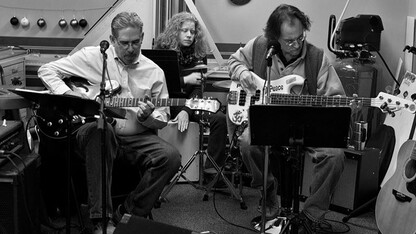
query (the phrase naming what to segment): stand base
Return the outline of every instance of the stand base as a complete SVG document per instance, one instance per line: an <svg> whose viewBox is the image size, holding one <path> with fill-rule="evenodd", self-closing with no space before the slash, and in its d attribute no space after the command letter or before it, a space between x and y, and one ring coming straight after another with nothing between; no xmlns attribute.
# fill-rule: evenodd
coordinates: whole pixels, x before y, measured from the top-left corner
<svg viewBox="0 0 416 234"><path fill-rule="evenodd" d="M281 233L292 234L298 234L299 230L303 230L302 233L308 233L312 234L313 233L311 228L307 222L305 217L302 217L298 214L293 213L286 216L279 216L275 218L270 220L266 220L266 223L264 227L265 233L270 234L277 234ZM251 224L255 230L261 231L262 223L262 217L261 215L252 219Z"/></svg>
<svg viewBox="0 0 416 234"><path fill-rule="evenodd" d="M276 217L276 218L266 221L265 228L266 233L272 234L276 234L281 233L281 231L286 224L288 220L286 217ZM251 224L254 229L258 231L262 230L261 229L262 216L261 215L252 219Z"/></svg>
<svg viewBox="0 0 416 234"><path fill-rule="evenodd" d="M240 201L240 206L242 210L248 209L244 201L241 196L236 190L233 185L223 173L222 171L213 159L206 152L202 150L198 150L188 161L185 165L176 175L168 186L162 193L159 199L159 204L163 202L167 202L168 201L166 197L167 195L180 178L182 178L196 189L205 189L206 191L202 201L208 201L208 194L210 190L211 192L212 187L218 179L220 175L235 198ZM195 159L197 157L199 157L201 161L206 157L212 164L217 172L216 176L206 187L202 186L202 178L200 178L200 185L198 186L193 183L187 179L184 175L185 172Z"/></svg>

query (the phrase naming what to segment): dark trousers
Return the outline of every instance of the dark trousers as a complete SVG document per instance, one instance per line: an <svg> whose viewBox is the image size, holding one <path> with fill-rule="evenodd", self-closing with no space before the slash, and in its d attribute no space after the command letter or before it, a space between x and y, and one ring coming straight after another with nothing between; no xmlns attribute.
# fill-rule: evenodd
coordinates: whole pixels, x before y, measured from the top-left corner
<svg viewBox="0 0 416 234"><path fill-rule="evenodd" d="M101 152L101 136L100 132L97 128L96 122L85 124L79 128L76 138L78 154L85 160L87 184L88 190L88 202L90 210L90 218L100 218L102 215L102 192L101 188L102 181L101 170L102 172L101 158L104 154L106 158L107 208L106 215L111 218L113 210L111 198L112 175L113 163L116 158L128 162L139 170L141 175L140 181L135 188L128 196L124 203L125 208L128 212L138 216L144 216L149 214L154 204L158 199L164 187L171 179L178 170L181 162L179 153L177 149L157 136L153 131L149 131L131 136L120 136L116 135L111 125L107 124L105 135L105 151L103 155Z"/></svg>

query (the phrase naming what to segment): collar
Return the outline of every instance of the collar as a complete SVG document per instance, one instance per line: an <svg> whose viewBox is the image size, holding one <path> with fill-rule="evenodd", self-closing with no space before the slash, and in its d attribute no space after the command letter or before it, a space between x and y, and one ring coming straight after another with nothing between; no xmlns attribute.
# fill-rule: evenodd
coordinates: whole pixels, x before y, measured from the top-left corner
<svg viewBox="0 0 416 234"><path fill-rule="evenodd" d="M111 45L108 50L111 50L111 54L113 55L114 59L115 60L122 64L124 66L137 66L140 62L141 59L142 61L142 56L143 56L141 52L140 53L138 57L135 62L132 62L134 63L128 65L124 63L122 59L119 58L116 52L114 47Z"/></svg>
<svg viewBox="0 0 416 234"><path fill-rule="evenodd" d="M302 51L301 52L299 56L289 61L286 61L286 59L283 55L280 45L277 52L279 58L285 66L289 66L287 65L294 63L296 61L300 60L304 60L306 55L307 47L308 42L307 44L306 38L303 43Z"/></svg>

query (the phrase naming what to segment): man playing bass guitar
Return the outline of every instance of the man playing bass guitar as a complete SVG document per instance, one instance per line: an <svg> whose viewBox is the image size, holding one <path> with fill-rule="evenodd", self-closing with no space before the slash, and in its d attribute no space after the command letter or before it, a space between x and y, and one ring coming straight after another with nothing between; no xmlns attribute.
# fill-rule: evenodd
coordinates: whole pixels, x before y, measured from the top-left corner
<svg viewBox="0 0 416 234"><path fill-rule="evenodd" d="M273 11L268 20L263 35L252 39L244 47L237 50L229 59L229 73L233 81L238 81L246 92L253 92L264 87L256 87L252 72L265 79L269 75L272 81L293 74L305 78L305 82L302 82L298 85L291 87L290 93L300 95L304 94L331 96L337 95L346 96L340 80L328 59L321 50L311 44L305 39L311 26L309 18L304 13L294 6L282 4ZM344 154L343 149L322 148L305 148L305 155L313 157L315 165L312 184L310 189L311 193L305 203L300 216L307 220L314 233L324 229L330 234L330 226L323 217L329 208L331 196L342 173L344 165ZM244 162L253 176L252 187L262 190L263 184L264 151L262 147L249 144L249 125L239 138L240 150ZM266 219L272 219L279 215L279 206L276 193L277 182L271 170L276 167L271 159L267 182L266 193ZM235 125L229 121L229 132L234 132ZM267 64L266 57L271 60L270 73ZM258 211L262 211L260 205Z"/></svg>

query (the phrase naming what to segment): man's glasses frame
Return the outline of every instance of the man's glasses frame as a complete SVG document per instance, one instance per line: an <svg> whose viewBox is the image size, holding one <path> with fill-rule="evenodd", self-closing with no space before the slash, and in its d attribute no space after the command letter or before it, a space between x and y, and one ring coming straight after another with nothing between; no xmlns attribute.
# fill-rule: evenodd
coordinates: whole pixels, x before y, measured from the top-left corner
<svg viewBox="0 0 416 234"><path fill-rule="evenodd" d="M120 41L117 37L116 40L117 44L123 48L124 49L128 49L130 45L134 48L136 49L140 47L142 42L142 38L132 41Z"/></svg>
<svg viewBox="0 0 416 234"><path fill-rule="evenodd" d="M286 46L290 47L294 47L295 43L298 43L299 45L303 43L303 42L306 38L306 31L302 31L304 32L297 38L292 40L283 40L282 38L282 40L285 44Z"/></svg>

